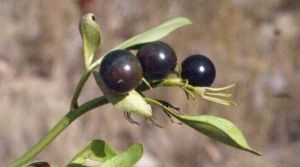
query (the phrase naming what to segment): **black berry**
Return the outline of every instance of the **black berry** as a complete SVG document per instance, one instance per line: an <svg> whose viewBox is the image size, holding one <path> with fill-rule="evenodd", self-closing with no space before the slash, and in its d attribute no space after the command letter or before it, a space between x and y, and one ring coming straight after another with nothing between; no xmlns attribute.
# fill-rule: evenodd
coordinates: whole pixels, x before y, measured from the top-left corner
<svg viewBox="0 0 300 167"><path fill-rule="evenodd" d="M144 77L149 81L158 80L164 79L166 77L175 69L176 65L177 59L176 55L174 51L169 45L165 43L160 41L155 41L157 42L152 42L144 45L138 50L137 55L138 58L143 68Z"/></svg>
<svg viewBox="0 0 300 167"><path fill-rule="evenodd" d="M107 54L103 59L101 63L99 71L100 75L101 78L107 87L112 90L119 93L125 93L135 88L140 84L143 74L142 67L139 61L136 56L134 56L131 52L124 50L114 50Z"/></svg>
<svg viewBox="0 0 300 167"><path fill-rule="evenodd" d="M214 81L216 75L216 71L214 65L210 59L205 56L201 55L191 55L184 60L181 65L182 67L182 71L181 75L182 79L188 79L188 83L193 86L205 86L207 87L211 85Z"/></svg>

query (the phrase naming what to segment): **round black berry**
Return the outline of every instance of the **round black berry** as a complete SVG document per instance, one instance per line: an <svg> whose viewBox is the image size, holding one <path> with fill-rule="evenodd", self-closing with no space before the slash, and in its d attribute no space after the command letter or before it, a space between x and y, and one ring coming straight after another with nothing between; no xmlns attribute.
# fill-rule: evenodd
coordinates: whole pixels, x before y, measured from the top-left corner
<svg viewBox="0 0 300 167"><path fill-rule="evenodd" d="M160 41L155 41L157 42L152 42L144 45L139 49L137 53L137 57L141 63L141 64L143 68L144 77L149 81L158 80L164 79L168 75L175 69L176 65L177 59L176 55L174 51L169 45L165 43Z"/></svg>
<svg viewBox="0 0 300 167"><path fill-rule="evenodd" d="M193 86L205 86L207 87L211 85L212 84L214 80L216 75L216 71L214 65L210 59L205 56L201 55L191 55L184 60L181 65L182 66L182 70L181 75L182 79L188 79L188 83Z"/></svg>
<svg viewBox="0 0 300 167"><path fill-rule="evenodd" d="M107 87L112 90L119 93L125 93L137 87L140 83L142 79L143 74L142 67L139 61L136 56L134 56L131 52L124 50L114 50L107 54L103 59L101 63L99 71L100 75L101 78Z"/></svg>

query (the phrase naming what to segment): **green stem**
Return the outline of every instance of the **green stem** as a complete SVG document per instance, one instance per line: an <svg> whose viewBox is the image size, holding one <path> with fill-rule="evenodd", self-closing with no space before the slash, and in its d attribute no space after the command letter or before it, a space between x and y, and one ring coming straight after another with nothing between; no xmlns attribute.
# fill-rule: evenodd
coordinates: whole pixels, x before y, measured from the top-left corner
<svg viewBox="0 0 300 167"><path fill-rule="evenodd" d="M72 111L76 109L78 104L77 105L78 98L81 92L84 85L89 77L91 73L91 70L86 70L84 74L82 76L76 88L71 102L70 111Z"/></svg>
<svg viewBox="0 0 300 167"><path fill-rule="evenodd" d="M19 167L27 162L39 153L47 146L65 129L76 119L83 114L97 107L104 105L108 103L107 99L103 96L99 97L87 102L76 109L75 112L71 112L72 110L65 115L56 125L55 127L46 134L44 138L41 139L38 143L22 156L7 166L8 167Z"/></svg>

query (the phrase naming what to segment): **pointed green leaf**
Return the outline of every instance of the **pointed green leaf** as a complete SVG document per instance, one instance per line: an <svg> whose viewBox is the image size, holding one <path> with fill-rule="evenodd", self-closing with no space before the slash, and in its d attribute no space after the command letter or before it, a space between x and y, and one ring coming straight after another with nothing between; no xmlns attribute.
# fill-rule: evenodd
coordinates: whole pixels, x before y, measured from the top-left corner
<svg viewBox="0 0 300 167"><path fill-rule="evenodd" d="M124 152L108 160L99 166L102 167L131 167L138 162L141 157L142 157L143 153L143 148L141 144L135 144L130 147Z"/></svg>
<svg viewBox="0 0 300 167"><path fill-rule="evenodd" d="M233 123L225 119L219 117L208 115L193 116L181 115L174 113L176 114L171 114L175 117L187 125L200 132L206 135L227 145L240 149L250 152L257 155L261 155L262 154L254 150L249 146L242 133Z"/></svg>
<svg viewBox="0 0 300 167"><path fill-rule="evenodd" d="M176 18L166 22L158 26L143 33L133 37L121 44L115 48L113 49L125 49L133 46L150 42L156 41L164 37L174 30L182 26L189 24L191 24L191 22L189 19L180 17L181 18Z"/></svg>
<svg viewBox="0 0 300 167"><path fill-rule="evenodd" d="M109 144L102 140L93 140L84 147L72 160L68 166L71 167L71 166L74 167L74 166L84 164L85 160L88 159L100 162L103 162L117 155L117 154L114 150Z"/></svg>
<svg viewBox="0 0 300 167"><path fill-rule="evenodd" d="M192 24L190 20L186 18L180 17L179 17L166 22L160 25L141 34L135 36L131 38L119 45L113 49L112 50L120 49L124 49L138 45L155 41L159 40L167 35L171 32L180 27L185 25ZM92 69L100 65L101 61L104 56L103 56L94 62L92 66L93 66Z"/></svg>
<svg viewBox="0 0 300 167"><path fill-rule="evenodd" d="M97 50L101 42L101 32L99 27L95 20L95 15L91 13L84 15L83 17L79 24L79 28L83 43L83 47L84 53L85 64L87 68L91 65L95 51Z"/></svg>
<svg viewBox="0 0 300 167"><path fill-rule="evenodd" d="M227 145L243 150L250 152L257 155L262 155L262 154L254 150L249 146L242 133L234 124L227 120L219 117L209 115L191 116L185 115L181 115L177 113L155 100L148 98L144 98L148 103L156 105L160 107L166 112L170 114L182 122L201 133L221 142Z"/></svg>

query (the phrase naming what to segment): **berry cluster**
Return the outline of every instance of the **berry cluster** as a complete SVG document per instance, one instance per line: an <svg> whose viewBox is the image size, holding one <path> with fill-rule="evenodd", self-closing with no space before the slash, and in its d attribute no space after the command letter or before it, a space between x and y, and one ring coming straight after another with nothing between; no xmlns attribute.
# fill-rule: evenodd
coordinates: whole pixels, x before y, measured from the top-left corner
<svg viewBox="0 0 300 167"><path fill-rule="evenodd" d="M143 77L149 82L165 79L175 68L177 63L177 57L173 49L166 43L159 41L152 42L142 45L139 49L136 56L127 50L115 50L110 52L104 57L100 66L99 73L101 78L107 87L112 90L119 93L126 93L135 88L141 83ZM210 86L214 81L216 73L215 68L210 59L202 55L192 55L185 58L181 64L181 73L180 75L182 79L186 79L191 86Z"/></svg>

